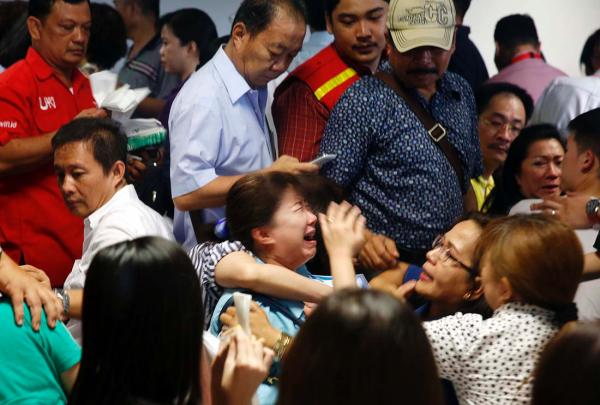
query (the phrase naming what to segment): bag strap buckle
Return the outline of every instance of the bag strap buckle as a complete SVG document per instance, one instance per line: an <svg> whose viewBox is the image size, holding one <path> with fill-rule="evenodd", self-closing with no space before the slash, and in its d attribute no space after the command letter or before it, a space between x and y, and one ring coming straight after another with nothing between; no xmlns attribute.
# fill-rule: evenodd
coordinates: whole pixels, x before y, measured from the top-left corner
<svg viewBox="0 0 600 405"><path fill-rule="evenodd" d="M446 136L447 132L445 128L440 124L436 123L428 132L433 141L437 143L443 139Z"/></svg>

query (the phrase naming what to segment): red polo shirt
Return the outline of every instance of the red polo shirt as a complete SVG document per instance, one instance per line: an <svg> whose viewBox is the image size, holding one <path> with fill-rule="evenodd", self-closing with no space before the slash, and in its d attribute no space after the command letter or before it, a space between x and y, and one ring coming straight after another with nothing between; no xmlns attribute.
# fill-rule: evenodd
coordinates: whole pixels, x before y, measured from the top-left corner
<svg viewBox="0 0 600 405"><path fill-rule="evenodd" d="M76 259L81 256L83 236L83 221L69 212L63 201L51 161L34 170L22 174L0 177L0 243L5 252L18 263L23 262L43 269L49 276L53 286L62 286ZM0 74L0 145L5 145L13 139L37 136L55 131L68 122L82 110L95 107L89 81L76 68L73 73L71 89L67 88L54 73L52 69L34 49L30 48L25 59L18 62Z"/></svg>

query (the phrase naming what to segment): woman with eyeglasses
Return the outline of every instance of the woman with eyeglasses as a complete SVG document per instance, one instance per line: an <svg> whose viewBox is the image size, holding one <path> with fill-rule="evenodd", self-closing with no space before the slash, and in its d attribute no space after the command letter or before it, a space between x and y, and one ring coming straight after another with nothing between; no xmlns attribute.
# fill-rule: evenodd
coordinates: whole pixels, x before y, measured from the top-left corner
<svg viewBox="0 0 600 405"><path fill-rule="evenodd" d="M475 203L472 197L476 200L477 210L481 212L485 200L495 185L493 173L501 167L506 159L509 148L512 142L519 134L532 114L533 108L533 101L527 92L514 84L504 83L490 83L482 86L476 94L476 101L478 112L478 128L484 167L483 173L479 177L471 179L472 190L470 190L472 209Z"/></svg>
<svg viewBox="0 0 600 405"><path fill-rule="evenodd" d="M484 207L489 214L507 215L516 204L525 199L533 199L546 198L560 195L560 185L561 165L565 152L563 142L558 131L554 126L547 124L540 124L528 127L522 130L519 136L512 143L495 188L485 202ZM525 204L528 213L531 201Z"/></svg>
<svg viewBox="0 0 600 405"><path fill-rule="evenodd" d="M414 293L409 300L416 308L416 312L425 320L436 319L459 311L464 312L476 312L485 315L489 315L488 309L481 299L483 293L478 275L473 266L475 248L480 235L490 219L484 215L475 212L468 214L447 232L437 237L433 243L431 250L426 255L427 260L421 267L405 263L400 263L397 268L386 271L371 280L370 287L389 292L398 297L402 298L402 292L398 292L399 287L408 283L414 283Z"/></svg>

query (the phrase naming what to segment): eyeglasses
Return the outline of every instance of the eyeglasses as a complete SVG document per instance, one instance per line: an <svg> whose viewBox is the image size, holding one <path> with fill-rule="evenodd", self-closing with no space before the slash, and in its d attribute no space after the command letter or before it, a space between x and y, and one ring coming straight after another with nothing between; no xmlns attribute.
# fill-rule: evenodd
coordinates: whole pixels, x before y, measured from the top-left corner
<svg viewBox="0 0 600 405"><path fill-rule="evenodd" d="M512 137L517 137L523 128L521 126L517 126L506 121L498 119L490 120L486 118L482 118L483 123L491 128L497 133L501 131L508 129Z"/></svg>
<svg viewBox="0 0 600 405"><path fill-rule="evenodd" d="M445 237L444 235L438 235L434 240L432 244L432 250L437 250L439 259L443 262L450 262L462 268L467 271L472 278L475 278L478 274L477 270L468 266L459 260L454 257L450 254L450 248L446 246Z"/></svg>

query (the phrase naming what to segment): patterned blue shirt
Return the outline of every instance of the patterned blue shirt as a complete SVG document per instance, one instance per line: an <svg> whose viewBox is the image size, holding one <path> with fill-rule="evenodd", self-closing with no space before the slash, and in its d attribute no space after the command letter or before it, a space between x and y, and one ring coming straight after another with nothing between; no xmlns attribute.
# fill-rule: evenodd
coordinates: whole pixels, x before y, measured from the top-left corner
<svg viewBox="0 0 600 405"><path fill-rule="evenodd" d="M372 231L389 236L402 248L426 250L435 237L451 226L463 211L461 186L453 169L442 151L430 138L425 128L405 102L393 90L373 76L364 76L345 92L332 111L320 147L320 154L329 153L337 154L337 158L323 167L322 173L344 187L350 201L360 207ZM465 80L453 73L446 73L438 83L438 90L429 102L415 92L418 99L425 107L448 131L448 138L458 151L464 168L463 188L470 179L479 176L482 170L482 160L478 137L476 108L471 88ZM383 69L390 71L389 63L385 63Z"/></svg>

